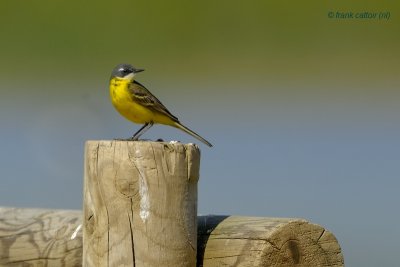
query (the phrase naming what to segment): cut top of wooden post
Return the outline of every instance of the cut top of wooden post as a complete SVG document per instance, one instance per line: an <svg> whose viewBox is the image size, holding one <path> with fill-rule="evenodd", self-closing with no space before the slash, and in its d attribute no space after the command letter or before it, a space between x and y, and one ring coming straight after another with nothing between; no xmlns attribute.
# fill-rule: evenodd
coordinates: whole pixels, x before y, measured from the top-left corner
<svg viewBox="0 0 400 267"><path fill-rule="evenodd" d="M197 231L197 184L199 177L200 151L196 145L188 144L139 141L89 141L86 143L85 158L84 210L83 263L88 266L172 266L194 266L196 261Z"/></svg>

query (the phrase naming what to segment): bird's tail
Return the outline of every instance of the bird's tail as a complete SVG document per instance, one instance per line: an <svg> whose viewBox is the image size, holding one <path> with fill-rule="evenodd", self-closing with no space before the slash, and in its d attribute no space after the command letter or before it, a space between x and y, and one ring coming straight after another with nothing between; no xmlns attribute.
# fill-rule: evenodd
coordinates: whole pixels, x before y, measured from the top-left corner
<svg viewBox="0 0 400 267"><path fill-rule="evenodd" d="M196 133L180 123L181 122L175 122L175 124L173 126L184 131L185 132L189 134L197 139L210 147L212 147L212 144Z"/></svg>

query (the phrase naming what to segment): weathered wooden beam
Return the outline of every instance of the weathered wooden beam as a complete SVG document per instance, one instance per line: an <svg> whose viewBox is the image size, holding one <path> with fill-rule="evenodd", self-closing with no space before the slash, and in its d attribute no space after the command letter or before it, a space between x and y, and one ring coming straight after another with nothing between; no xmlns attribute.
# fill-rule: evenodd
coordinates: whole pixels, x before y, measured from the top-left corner
<svg viewBox="0 0 400 267"><path fill-rule="evenodd" d="M271 218L251 217L229 216L200 216L198 219L198 266L246 266L250 267L257 266L330 266L335 267L344 266L343 256L339 244L333 234L318 225L310 223L302 219L284 218Z"/></svg>
<svg viewBox="0 0 400 267"><path fill-rule="evenodd" d="M197 184L199 177L199 170L200 152L197 146L188 144L135 141L87 141L85 151L84 196L83 251L83 266L172 266L196 266L197 230Z"/></svg>
<svg viewBox="0 0 400 267"><path fill-rule="evenodd" d="M82 211L62 210L29 209L9 208L0 207L0 266L82 266Z"/></svg>
<svg viewBox="0 0 400 267"><path fill-rule="evenodd" d="M339 245L333 234L318 225L312 224L302 219L266 218L258 217L219 216L198 216L198 257L197 266L211 267L216 266L333 266L344 266L342 253ZM23 266L27 264L31 266L82 266L82 211L0 208L0 266Z"/></svg>

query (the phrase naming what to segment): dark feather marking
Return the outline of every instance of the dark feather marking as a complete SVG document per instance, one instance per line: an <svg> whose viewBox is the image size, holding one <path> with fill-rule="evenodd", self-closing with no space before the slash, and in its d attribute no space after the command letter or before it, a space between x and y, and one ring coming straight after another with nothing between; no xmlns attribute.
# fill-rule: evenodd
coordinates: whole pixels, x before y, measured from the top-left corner
<svg viewBox="0 0 400 267"><path fill-rule="evenodd" d="M168 110L150 91L137 81L133 81L133 83L129 84L128 90L129 90L134 101L156 112L162 113L170 118L175 122L179 122L178 118L171 114Z"/></svg>

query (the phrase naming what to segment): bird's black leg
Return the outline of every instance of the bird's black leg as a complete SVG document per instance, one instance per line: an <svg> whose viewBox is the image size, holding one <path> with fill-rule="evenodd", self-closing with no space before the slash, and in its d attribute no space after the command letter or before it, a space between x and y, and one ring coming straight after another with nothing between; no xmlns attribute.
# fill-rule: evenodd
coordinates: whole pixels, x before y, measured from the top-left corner
<svg viewBox="0 0 400 267"><path fill-rule="evenodd" d="M134 140L138 140L138 138L140 137L142 130L143 132L145 128L148 127L149 123L145 123L130 139Z"/></svg>
<svg viewBox="0 0 400 267"><path fill-rule="evenodd" d="M131 140L135 140L134 141L138 140L140 136L146 132L146 131L152 127L154 123L152 122L148 122L150 123L145 123L131 138Z"/></svg>

